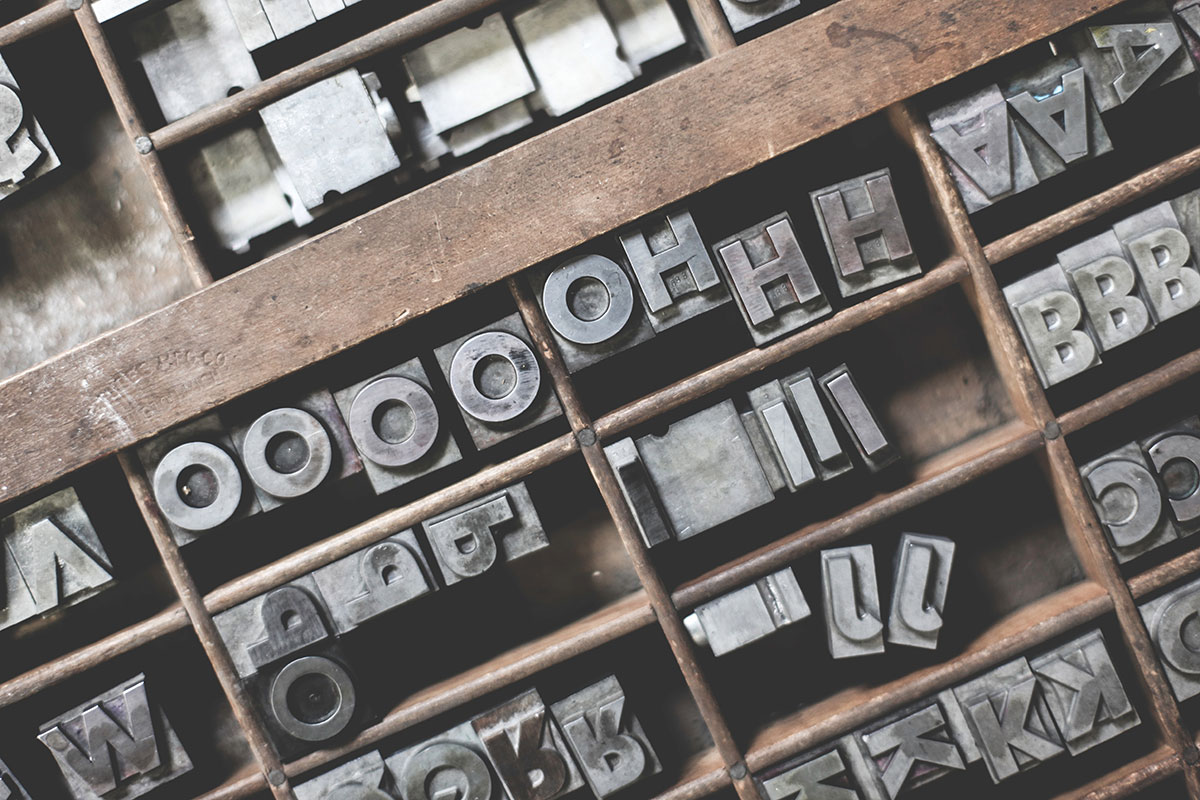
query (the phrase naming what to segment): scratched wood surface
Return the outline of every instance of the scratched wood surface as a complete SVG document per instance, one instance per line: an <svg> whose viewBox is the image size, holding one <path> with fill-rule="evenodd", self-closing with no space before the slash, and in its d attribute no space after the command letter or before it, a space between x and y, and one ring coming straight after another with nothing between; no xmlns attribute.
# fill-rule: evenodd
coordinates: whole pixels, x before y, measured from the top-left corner
<svg viewBox="0 0 1200 800"><path fill-rule="evenodd" d="M880 15L877 0L843 0L834 6L723 54L431 185L0 384L0 503L97 459L607 231L1031 41L1047 36L1115 2L1064 3L1059 0L900 0Z"/></svg>

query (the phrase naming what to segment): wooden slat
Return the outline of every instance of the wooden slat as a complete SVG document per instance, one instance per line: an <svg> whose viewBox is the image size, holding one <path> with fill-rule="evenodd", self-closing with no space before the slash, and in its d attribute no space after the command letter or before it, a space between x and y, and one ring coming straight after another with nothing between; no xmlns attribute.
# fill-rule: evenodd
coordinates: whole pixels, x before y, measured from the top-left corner
<svg viewBox="0 0 1200 800"><path fill-rule="evenodd" d="M882 14L879 0L845 0L461 171L0 384L0 503L211 408L690 194L1094 13L1117 0L1077 4L1051 0L897 0Z"/></svg>
<svg viewBox="0 0 1200 800"><path fill-rule="evenodd" d="M1075 790L1060 794L1053 800L1113 800L1133 796L1157 782L1179 773L1182 767L1181 760L1177 753L1163 745L1145 756L1123 765Z"/></svg>

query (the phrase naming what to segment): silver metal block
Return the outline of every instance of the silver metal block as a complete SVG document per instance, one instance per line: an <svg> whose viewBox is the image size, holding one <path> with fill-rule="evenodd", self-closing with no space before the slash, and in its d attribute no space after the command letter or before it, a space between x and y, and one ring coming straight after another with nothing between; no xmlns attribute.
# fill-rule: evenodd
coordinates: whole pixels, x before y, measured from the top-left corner
<svg viewBox="0 0 1200 800"><path fill-rule="evenodd" d="M852 469L852 464L848 455L843 449L819 395L816 381L811 370L806 368L792 375L781 379L780 383L784 388L807 451L812 457L815 468L821 480L829 480Z"/></svg>
<svg viewBox="0 0 1200 800"><path fill-rule="evenodd" d="M1030 667L1037 676L1052 715L1070 754L1075 756L1140 724L1140 719L1129 699L1112 663L1100 630L1094 630L1049 652L1030 660Z"/></svg>
<svg viewBox="0 0 1200 800"><path fill-rule="evenodd" d="M417 357L333 393L334 399L346 423L375 494L380 494L461 460L461 452L450 428L444 424L433 397L428 376Z"/></svg>
<svg viewBox="0 0 1200 800"><path fill-rule="evenodd" d="M772 634L779 629L809 617L812 613L793 572L789 567L697 607L694 613L685 620L696 644L709 646L715 656L719 657Z"/></svg>
<svg viewBox="0 0 1200 800"><path fill-rule="evenodd" d="M1038 178L1043 180L1066 171L1067 166L1113 150L1099 111L1088 93L1086 73L1075 59L1060 55L1012 77L1005 83L1003 91Z"/></svg>
<svg viewBox="0 0 1200 800"><path fill-rule="evenodd" d="M680 209L650 218L637 227L620 233L618 237L633 275L640 289L651 324L657 333L728 302L731 298L711 259L689 211Z"/></svg>
<svg viewBox="0 0 1200 800"><path fill-rule="evenodd" d="M254 50L299 31L359 0L228 0L231 10L246 46Z"/></svg>
<svg viewBox="0 0 1200 800"><path fill-rule="evenodd" d="M584 780L568 749L561 731L552 718L536 689L531 689L499 707L475 717L471 723L510 797L514 800L552 800L584 786ZM540 780L534 779L540 773Z"/></svg>
<svg viewBox="0 0 1200 800"><path fill-rule="evenodd" d="M319 744L331 741L347 730L359 714L358 692L352 676L340 658L332 658L337 652L336 647L329 647L319 654L306 654L287 661L277 669L261 673L253 683L268 732L284 758L291 759Z"/></svg>
<svg viewBox="0 0 1200 800"><path fill-rule="evenodd" d="M1167 429L1159 432L1141 442L1141 446L1158 477L1159 483L1163 490L1168 508L1176 529L1181 536L1188 536L1200 529L1200 417L1193 416L1179 422Z"/></svg>
<svg viewBox="0 0 1200 800"><path fill-rule="evenodd" d="M932 137L942 150L968 212L973 213L987 207L1000 200L1037 185L1039 178L999 85L989 84L976 92L932 111L928 115Z"/></svg>
<svg viewBox="0 0 1200 800"><path fill-rule="evenodd" d="M61 162L37 120L25 107L19 85L4 60L0 56L0 200L9 196L25 185L57 168Z"/></svg>
<svg viewBox="0 0 1200 800"><path fill-rule="evenodd" d="M345 194L400 167L400 161L362 76L357 69L349 69L296 92L261 109L260 114L277 152L294 181L305 207L311 209L323 204L330 193Z"/></svg>
<svg viewBox="0 0 1200 800"><path fill-rule="evenodd" d="M409 529L313 571L312 576L327 606L331 621L338 635L347 633L367 621L416 598L434 592L438 588L431 569L414 531Z"/></svg>
<svg viewBox="0 0 1200 800"><path fill-rule="evenodd" d="M732 402L728 400L675 422L662 436L648 435L636 439L636 448L675 537L684 540L773 501L774 494L759 463L739 415Z"/></svg>
<svg viewBox="0 0 1200 800"><path fill-rule="evenodd" d="M888 626L888 642L929 649L936 649L940 631L942 627L945 602L955 548L955 542L942 537L906 533L901 536L894 563L894 579Z"/></svg>
<svg viewBox="0 0 1200 800"><path fill-rule="evenodd" d="M879 288L921 274L921 268L912 247L893 191L890 170L884 169L835 184L809 193L832 264L840 293L844 298Z"/></svg>
<svg viewBox="0 0 1200 800"><path fill-rule="evenodd" d="M669 540L673 537L672 529L633 439L626 438L605 446L604 451L614 471L623 496L632 513L639 532L646 546L650 548Z"/></svg>
<svg viewBox="0 0 1200 800"><path fill-rule="evenodd" d="M1178 531L1164 510L1164 496L1151 465L1137 444L1128 444L1081 467L1080 472L1111 548L1119 562L1125 563L1155 548L1178 538Z"/></svg>
<svg viewBox="0 0 1200 800"><path fill-rule="evenodd" d="M777 767L773 768L758 778L763 796L768 800L861 800L869 797L862 783L870 776L862 769L863 763L858 746L849 736L836 742L796 757Z"/></svg>
<svg viewBox="0 0 1200 800"><path fill-rule="evenodd" d="M1114 224L1113 229L1138 273L1145 298L1155 321L1162 322L1200 305L1200 276L1192 254L1200 241L1198 226L1200 222L1200 193L1192 192L1170 202L1163 202Z"/></svg>
<svg viewBox="0 0 1200 800"><path fill-rule="evenodd" d="M421 525L441 570L443 582L448 586L484 573L496 563L502 554L504 561L512 561L549 546L549 541L524 482L523 481L426 520Z"/></svg>
<svg viewBox="0 0 1200 800"><path fill-rule="evenodd" d="M1137 274L1115 233L1108 231L1058 253L1058 262L1087 313L1091 328L1101 349L1106 351L1131 340L1155 327L1146 303L1137 285Z"/></svg>
<svg viewBox="0 0 1200 800"><path fill-rule="evenodd" d="M296 800L392 800L393 795L385 789L389 774L379 751L369 751L353 760L293 787Z"/></svg>
<svg viewBox="0 0 1200 800"><path fill-rule="evenodd" d="M537 82L537 90L531 102L556 117L566 114L629 83L635 76L634 70L621 58L617 38L597 0L541 0L535 5L512 15L512 25Z"/></svg>
<svg viewBox="0 0 1200 800"><path fill-rule="evenodd" d="M785 211L719 242L713 248L717 260L734 291L734 297L755 343L762 345L831 314L832 308L818 285L797 239L790 216Z"/></svg>
<svg viewBox="0 0 1200 800"><path fill-rule="evenodd" d="M485 449L562 414L562 409L550 382L543 379L542 368L535 354L530 337L519 314L513 313L484 328L436 348L433 353L454 395L469 433L478 449Z"/></svg>
<svg viewBox="0 0 1200 800"><path fill-rule="evenodd" d="M1101 363L1100 351L1085 315L1082 303L1072 291L1061 266L1055 264L1004 287L1004 295L1043 386L1048 388Z"/></svg>
<svg viewBox="0 0 1200 800"><path fill-rule="evenodd" d="M104 23L150 2L150 0L93 0L93 9L99 22Z"/></svg>
<svg viewBox="0 0 1200 800"><path fill-rule="evenodd" d="M539 301L566 367L572 373L653 338L654 332L637 296L632 281L622 267L612 260L598 254L583 254L560 263L550 262L531 269L527 274L531 288Z"/></svg>
<svg viewBox="0 0 1200 800"><path fill-rule="evenodd" d="M647 62L685 45L687 40L679 21L667 0L601 0L601 4L612 25L624 59L635 74L640 74L640 67Z"/></svg>
<svg viewBox="0 0 1200 800"><path fill-rule="evenodd" d="M138 675L123 684L41 726L38 738L55 757L71 795L78 800L98 800L102 796L129 798L139 797L190 771L192 764L178 737L161 708L149 698L144 675Z"/></svg>
<svg viewBox="0 0 1200 800"><path fill-rule="evenodd" d="M802 0L719 0L721 8L734 32L738 33L799 6Z"/></svg>
<svg viewBox="0 0 1200 800"><path fill-rule="evenodd" d="M393 778L402 800L435 800L446 797L454 797L460 800L509 800L504 786L494 774L483 745L470 722L465 722L436 737L397 752L385 759L386 765Z"/></svg>
<svg viewBox="0 0 1200 800"><path fill-rule="evenodd" d="M947 725L947 730L967 763L974 763L982 760L982 754L962 708L955 696L953 689L947 689L940 692L935 696Z"/></svg>
<svg viewBox="0 0 1200 800"><path fill-rule="evenodd" d="M821 551L823 603L830 654L836 659L875 654L884 652L883 626L872 545L859 545Z"/></svg>
<svg viewBox="0 0 1200 800"><path fill-rule="evenodd" d="M849 434L861 458L872 472L877 472L889 466L900 458L900 454L889 440L878 417L867 403L846 365L842 364L819 378L819 385L826 398L832 406L839 420Z"/></svg>
<svg viewBox="0 0 1200 800"><path fill-rule="evenodd" d="M1176 698L1182 702L1200 693L1200 637L1196 628L1196 619L1200 612L1200 580L1194 580L1159 597L1139 605L1139 610L1154 642L1167 677Z"/></svg>
<svg viewBox="0 0 1200 800"><path fill-rule="evenodd" d="M779 381L773 381L748 391L747 396L752 410L742 414L742 419L764 472L774 492L795 492L800 488L818 480L818 473L801 434L801 426L796 423L786 394Z"/></svg>
<svg viewBox="0 0 1200 800"><path fill-rule="evenodd" d="M95 530L74 489L68 487L28 505L0 520L0 539L3 543L3 602L0 606L0 631L34 617L76 604L98 593L113 581L111 562Z"/></svg>
<svg viewBox="0 0 1200 800"><path fill-rule="evenodd" d="M3 761L0 761L0 800L31 800L30 796L14 773L7 766Z"/></svg>
<svg viewBox="0 0 1200 800"><path fill-rule="evenodd" d="M615 676L610 676L551 705L551 712L580 768L585 779L597 798L604 798L661 771L662 766L639 720L626 706L625 692Z"/></svg>
<svg viewBox="0 0 1200 800"><path fill-rule="evenodd" d="M963 710L993 782L997 783L1036 766L1064 751L1062 741L1036 679L1026 659L1021 658L995 668L981 676L958 686L953 691Z"/></svg>
<svg viewBox="0 0 1200 800"><path fill-rule="evenodd" d="M866 763L871 774L873 790L867 793L877 795L883 800L894 800L900 795L955 771L965 770L967 763L949 726L943 706L937 702L927 702L894 714L855 733L854 737L866 757Z"/></svg>
<svg viewBox="0 0 1200 800"><path fill-rule="evenodd" d="M134 23L130 31L139 61L166 121L171 122L260 82L261 78L253 59L243 41L225 0L179 0Z"/></svg>
<svg viewBox="0 0 1200 800"><path fill-rule="evenodd" d="M1160 0L1144 0L1131 3L1080 26L1068 35L1073 52L1087 72L1091 89L1101 112L1106 112L1128 101L1137 93L1157 87L1192 73L1194 68L1185 50L1180 33L1166 4Z"/></svg>
<svg viewBox="0 0 1200 800"><path fill-rule="evenodd" d="M299 651L330 638L331 634L326 622L328 611L317 584L312 575L305 575L290 583L267 592L215 615L214 622L229 652L233 663L240 677L251 677L267 666Z"/></svg>
<svg viewBox="0 0 1200 800"><path fill-rule="evenodd" d="M200 536L233 520L261 512L261 508L235 457L236 450L217 414L211 413L174 429L138 446L137 454L154 492L156 502L165 517L174 539L182 547Z"/></svg>

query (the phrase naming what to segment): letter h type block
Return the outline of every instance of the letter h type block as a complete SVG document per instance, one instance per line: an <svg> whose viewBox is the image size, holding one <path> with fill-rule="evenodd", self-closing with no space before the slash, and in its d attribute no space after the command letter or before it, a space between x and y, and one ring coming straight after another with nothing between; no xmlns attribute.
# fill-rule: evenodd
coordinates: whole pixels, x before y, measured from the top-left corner
<svg viewBox="0 0 1200 800"><path fill-rule="evenodd" d="M1099 349L1086 321L1082 304L1071 290L1061 265L1056 264L1004 287L1004 295L1043 386L1053 386L1100 363Z"/></svg>
<svg viewBox="0 0 1200 800"><path fill-rule="evenodd" d="M553 800L583 786L584 781L559 731L537 691L533 688L507 703L474 718L471 724L483 745L512 800Z"/></svg>
<svg viewBox="0 0 1200 800"><path fill-rule="evenodd" d="M627 700L623 689L615 676L610 676L552 705L551 711L562 731L567 744L577 761L589 786L598 798L605 798L661 771L661 764L638 719L626 706Z"/></svg>
<svg viewBox="0 0 1200 800"><path fill-rule="evenodd" d="M55 757L75 800L95 800L120 788L122 798L137 798L191 770L192 764L179 739L160 708L152 704L147 693L144 674L138 676L42 726L38 737Z"/></svg>

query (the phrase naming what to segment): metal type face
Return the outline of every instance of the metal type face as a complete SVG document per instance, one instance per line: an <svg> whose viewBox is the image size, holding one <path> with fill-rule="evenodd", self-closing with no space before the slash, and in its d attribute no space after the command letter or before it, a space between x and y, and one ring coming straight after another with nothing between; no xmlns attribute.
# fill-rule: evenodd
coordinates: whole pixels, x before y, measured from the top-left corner
<svg viewBox="0 0 1200 800"><path fill-rule="evenodd" d="M315 570L312 575L327 605L331 620L338 634L348 633L362 623L416 598L436 590L437 586L414 531L407 530Z"/></svg>
<svg viewBox="0 0 1200 800"><path fill-rule="evenodd" d="M305 207L311 209L323 204L330 192L344 194L400 167L400 161L389 139L388 132L364 81L357 69L349 69L298 91L261 109L260 114L277 152L294 181Z"/></svg>
<svg viewBox="0 0 1200 800"><path fill-rule="evenodd" d="M691 415L672 424L664 434L640 436L635 443L646 472L677 539L684 540L772 501L774 494L759 463L744 426L732 401L727 400L717 405Z"/></svg>
<svg viewBox="0 0 1200 800"><path fill-rule="evenodd" d="M792 415L784 390L779 381L773 381L746 393L752 410L742 414L742 419L768 481L775 492L786 490L792 492L818 479L818 474Z"/></svg>
<svg viewBox="0 0 1200 800"><path fill-rule="evenodd" d="M883 627L872 545L859 545L821 551L823 601L829 648L832 657L836 659L880 653L884 652Z"/></svg>
<svg viewBox="0 0 1200 800"><path fill-rule="evenodd" d="M118 790L121 798L138 797L192 770L192 763L162 710L150 701L142 674L41 726L38 738L53 754L73 797L79 800L94 800Z"/></svg>
<svg viewBox="0 0 1200 800"><path fill-rule="evenodd" d="M429 379L419 360L414 358L397 366L336 392L334 398L347 424L354 444L363 458L363 465L374 491L379 494L461 460L461 452L449 428L441 424L440 413L432 396Z"/></svg>
<svg viewBox="0 0 1200 800"><path fill-rule="evenodd" d="M632 281L621 266L610 259L596 254L584 254L558 264L544 264L529 271L528 278L534 294L538 297L568 372L575 372L652 338L654 332L636 296Z"/></svg>
<svg viewBox="0 0 1200 800"><path fill-rule="evenodd" d="M1082 304L1071 291L1063 269L1056 264L1004 287L1004 295L1043 386L1048 388L1101 363L1099 350L1085 320Z"/></svg>
<svg viewBox="0 0 1200 800"><path fill-rule="evenodd" d="M635 74L640 74L641 65L686 44L687 39L673 10L667 0L600 0L613 28L623 57Z"/></svg>
<svg viewBox="0 0 1200 800"><path fill-rule="evenodd" d="M1127 5L1098 19L1098 24L1081 26L1069 36L1080 62L1087 71L1091 87L1100 111L1105 112L1126 102L1135 94L1143 90L1160 86L1191 73L1194 69L1182 45L1182 39L1169 11L1161 0L1148 0Z"/></svg>
<svg viewBox="0 0 1200 800"><path fill-rule="evenodd" d="M725 15L733 31L739 33L769 19L773 18L801 5L801 0L719 0L721 9Z"/></svg>
<svg viewBox="0 0 1200 800"><path fill-rule="evenodd" d="M846 365L842 364L819 379L821 389L833 407L837 416L849 434L861 458L872 472L878 472L898 460L900 455L887 438L877 416L866 402Z"/></svg>
<svg viewBox="0 0 1200 800"><path fill-rule="evenodd" d="M229 5L247 47L253 50L303 29L359 0L229 0Z"/></svg>
<svg viewBox="0 0 1200 800"><path fill-rule="evenodd" d="M873 724L870 729L855 734L867 756L867 763L887 800L894 800L902 793L930 782L954 770L965 770L966 763L939 703L932 703L913 711L905 711L883 724Z"/></svg>
<svg viewBox="0 0 1200 800"><path fill-rule="evenodd" d="M224 0L180 0L134 23L130 30L136 50L136 57L145 71L148 81L166 121L172 122L236 92L259 83L261 79L253 59L243 41L228 6Z"/></svg>
<svg viewBox="0 0 1200 800"><path fill-rule="evenodd" d="M815 468L821 480L829 480L852 469L852 464L848 455L843 449L819 395L816 382L811 369L806 368L780 380L792 410L807 451L812 457Z"/></svg>
<svg viewBox="0 0 1200 800"><path fill-rule="evenodd" d="M1200 693L1200 581L1192 581L1138 607L1159 653L1159 657L1176 698L1182 702Z"/></svg>
<svg viewBox="0 0 1200 800"><path fill-rule="evenodd" d="M805 754L794 759L779 772L760 781L767 800L859 800L864 796L859 792L860 778L847 763L846 748L838 744L820 754Z"/></svg>
<svg viewBox="0 0 1200 800"><path fill-rule="evenodd" d="M113 581L111 562L74 489L68 487L33 503L0 520L0 556L3 560L3 601L0 605L0 631L38 615L75 604L93 596Z"/></svg>
<svg viewBox="0 0 1200 800"><path fill-rule="evenodd" d="M535 91L536 87L502 15L497 13L486 16L478 27L463 27L442 36L404 55L403 60L423 110L434 132L442 134L529 95Z"/></svg>
<svg viewBox="0 0 1200 800"><path fill-rule="evenodd" d="M1037 681L1026 660L1021 658L995 668L986 674L954 688L954 694L962 707L993 782L997 783L1018 773L1030 769L1063 752L1063 745Z"/></svg>
<svg viewBox="0 0 1200 800"><path fill-rule="evenodd" d="M583 786L584 781L559 731L537 691L531 688L511 701L473 719L471 723L512 800L552 800Z"/></svg>
<svg viewBox="0 0 1200 800"><path fill-rule="evenodd" d="M1102 634L1095 630L1029 662L1038 678L1048 705L1070 755L1075 756L1140 724L1140 719L1129 699L1110 659Z"/></svg>
<svg viewBox="0 0 1200 800"><path fill-rule="evenodd" d="M0 800L31 800L30 796L16 776L7 766L3 761L0 761Z"/></svg>
<svg viewBox="0 0 1200 800"><path fill-rule="evenodd" d="M393 800L393 796L386 790L387 772L382 756L378 751L370 751L338 767L292 787L297 800Z"/></svg>
<svg viewBox="0 0 1200 800"><path fill-rule="evenodd" d="M785 212L718 242L713 249L717 259L734 290L734 297L755 343L762 345L832 313L832 309L817 283L796 237L790 216Z"/></svg>
<svg viewBox="0 0 1200 800"><path fill-rule="evenodd" d="M274 677L271 682L268 707L274 722L289 735L304 742L322 742L333 738L345 730L353 719L357 701L356 689L348 672L338 663L322 656L308 655L287 663Z"/></svg>
<svg viewBox="0 0 1200 800"><path fill-rule="evenodd" d="M883 287L920 274L921 269L911 245L892 187L890 170L884 169L811 192L810 196L834 270L841 296L846 297Z"/></svg>
<svg viewBox="0 0 1200 800"><path fill-rule="evenodd" d="M1035 186L1039 180L1025 145L1011 116L1003 94L997 84L989 84L973 94L931 111L928 115L932 137L942 150L968 212L973 213L999 200Z"/></svg>
<svg viewBox="0 0 1200 800"><path fill-rule="evenodd" d="M1177 530L1163 510L1163 493L1143 452L1135 443L1122 447L1081 467L1080 472L1088 488L1096 511L1110 545L1118 561L1125 563L1154 548L1178 538Z"/></svg>
<svg viewBox="0 0 1200 800"><path fill-rule="evenodd" d="M258 488L275 498L288 499L302 496L316 489L327 477L334 459L333 446L329 435L319 420L306 411L295 408L278 408L261 415L250 425L242 445L242 454L247 473Z"/></svg>
<svg viewBox="0 0 1200 800"><path fill-rule="evenodd" d="M1114 224L1113 229L1138 272L1145 297L1156 323L1178 315L1200 304L1200 272L1196 270L1193 248L1197 233L1196 222L1200 217L1200 195L1190 193L1173 201L1161 203ZM1186 219L1187 227L1181 225Z"/></svg>
<svg viewBox="0 0 1200 800"><path fill-rule="evenodd" d="M1083 305L1100 348L1106 351L1131 340L1154 327L1146 304L1138 291L1137 274L1128 260L1115 232L1107 231L1058 254L1058 262Z"/></svg>
<svg viewBox="0 0 1200 800"><path fill-rule="evenodd" d="M721 656L774 633L778 629L809 617L811 612L793 571L789 567L697 607L695 612L696 622L689 625L697 644L710 646L715 656Z"/></svg>
<svg viewBox="0 0 1200 800"><path fill-rule="evenodd" d="M484 573L494 565L502 552L505 561L512 561L549 546L549 541L525 484L521 482L427 520L421 524L441 570L443 581L447 586Z"/></svg>
<svg viewBox="0 0 1200 800"><path fill-rule="evenodd" d="M19 85L4 61L0 56L0 199L7 197L23 186L48 173L60 165L59 159L36 118L25 110Z"/></svg>
<svg viewBox="0 0 1200 800"><path fill-rule="evenodd" d="M1043 180L1065 171L1070 164L1111 151L1112 145L1099 112L1089 95L1085 70L1073 58L1055 57L1037 67L1014 76L1006 83L1004 91L1022 139L1026 146L1036 174Z"/></svg>
<svg viewBox="0 0 1200 800"><path fill-rule="evenodd" d="M636 228L618 234L618 239L641 292L652 327L658 333L728 302L731 298L714 265L689 211L680 209L647 219Z"/></svg>
<svg viewBox="0 0 1200 800"><path fill-rule="evenodd" d="M1154 467L1165 493L1167 504L1180 535L1189 535L1200 529L1200 419L1192 417L1142 442L1147 457Z"/></svg>
<svg viewBox="0 0 1200 800"><path fill-rule="evenodd" d="M386 764L394 779L402 800L437 800L447 798L458 800L508 800L508 796L500 781L496 779L485 755L483 746L470 722L465 722L430 740L400 751L386 758Z"/></svg>
<svg viewBox="0 0 1200 800"><path fill-rule="evenodd" d="M901 537L895 560L893 589L888 626L888 642L893 643L936 650L939 634L943 624L943 614L955 547L954 541L940 537L905 533Z"/></svg>
<svg viewBox="0 0 1200 800"><path fill-rule="evenodd" d="M661 771L661 764L639 720L626 706L625 692L615 676L610 676L552 705L551 711L590 788L598 798L604 798Z"/></svg>
<svg viewBox="0 0 1200 800"><path fill-rule="evenodd" d="M437 348L434 355L458 403L465 423L476 446L482 450L563 413L551 386L542 380L542 368L534 353L528 333L519 315L514 313L482 329Z"/></svg>
<svg viewBox="0 0 1200 800"><path fill-rule="evenodd" d="M650 548L669 540L673 537L673 532L636 446L632 438L626 438L604 447L604 452L614 471L623 496L632 513L639 532L646 546Z"/></svg>
<svg viewBox="0 0 1200 800"><path fill-rule="evenodd" d="M323 603L318 586L312 575L305 575L290 583L214 615L214 621L240 677L246 678L256 674L260 668L329 637L324 618Z"/></svg>
<svg viewBox="0 0 1200 800"><path fill-rule="evenodd" d="M1195 0L1176 0L1172 8L1178 23L1179 30L1194 62L1200 55L1200 3Z"/></svg>
<svg viewBox="0 0 1200 800"><path fill-rule="evenodd" d="M629 64L622 60L616 36L597 0L540 0L538 4L512 15L512 26L537 83L537 90L532 101L554 117L563 115L632 81L636 74Z"/></svg>

